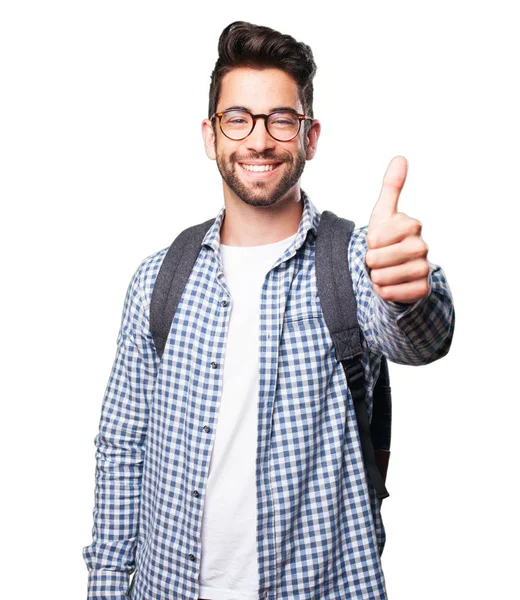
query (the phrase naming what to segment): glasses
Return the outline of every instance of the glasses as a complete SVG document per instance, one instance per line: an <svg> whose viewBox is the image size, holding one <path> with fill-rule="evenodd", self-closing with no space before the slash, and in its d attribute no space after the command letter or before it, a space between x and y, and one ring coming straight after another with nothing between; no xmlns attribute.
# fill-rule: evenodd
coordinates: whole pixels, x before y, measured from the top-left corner
<svg viewBox="0 0 520 600"><path fill-rule="evenodd" d="M267 131L272 138L280 142L290 141L296 137L300 130L302 121L309 120L313 121L312 117L299 114L295 111L283 111L267 114L258 114L254 115L250 112L244 109L231 109L214 114L210 119L211 120L218 118L221 131L228 138L235 141L239 141L244 139L250 135L255 126L257 119L263 119Z"/></svg>

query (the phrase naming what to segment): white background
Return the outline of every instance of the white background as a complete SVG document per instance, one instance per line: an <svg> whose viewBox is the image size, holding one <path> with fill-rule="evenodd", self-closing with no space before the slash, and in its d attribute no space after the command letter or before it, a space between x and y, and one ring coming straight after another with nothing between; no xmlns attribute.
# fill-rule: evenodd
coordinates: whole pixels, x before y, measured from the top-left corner
<svg viewBox="0 0 520 600"><path fill-rule="evenodd" d="M320 210L330 209L365 226L376 199L387 164L397 153L407 157L410 169L398 209L421 221L431 261L444 267L455 301L458 322L450 355L438 362L421 368L391 365L394 402L393 454L387 482L391 495L382 508L388 536L383 562L391 600L518 598L518 402L518 309L517 280L519 125L518 59L520 52L514 2L349 2L338 5L331 2L258 4L228 1L216 4L159 2L64 1L30 2L10 0L0 8L0 176L2 265L2 504L3 598L86 598L87 572L81 549L90 543L94 494L94 448L103 394L112 362L126 286L142 258L167 245L185 227L215 216L223 202L217 166L204 155L200 132L220 32L229 22L240 19L270 26L311 45L319 68L315 81L315 115L323 122L318 154L306 167L302 185Z"/></svg>

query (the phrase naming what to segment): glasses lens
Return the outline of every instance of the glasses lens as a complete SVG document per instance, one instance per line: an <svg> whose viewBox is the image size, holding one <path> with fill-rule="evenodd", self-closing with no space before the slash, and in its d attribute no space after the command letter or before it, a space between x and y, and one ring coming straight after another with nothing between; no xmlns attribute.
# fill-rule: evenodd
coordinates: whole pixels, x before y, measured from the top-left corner
<svg viewBox="0 0 520 600"><path fill-rule="evenodd" d="M229 111L224 114L221 119L221 127L224 134L232 139L240 139L246 137L252 129L253 120L250 114L244 111L235 110L233 111Z"/></svg>
<svg viewBox="0 0 520 600"><path fill-rule="evenodd" d="M278 113L274 113L269 116L268 123L268 130L273 137L281 141L292 139L298 132L300 124L300 120L292 112L282 112Z"/></svg>

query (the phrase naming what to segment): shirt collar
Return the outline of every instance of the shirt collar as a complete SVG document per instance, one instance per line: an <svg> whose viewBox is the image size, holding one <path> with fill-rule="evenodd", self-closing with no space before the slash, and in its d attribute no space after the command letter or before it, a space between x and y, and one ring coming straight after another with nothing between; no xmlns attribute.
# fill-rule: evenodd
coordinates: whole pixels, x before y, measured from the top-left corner
<svg viewBox="0 0 520 600"><path fill-rule="evenodd" d="M303 203L303 212L295 238L291 245L295 251L299 249L305 241L309 231L316 235L321 214L317 209L305 192L301 189L301 200ZM209 245L215 252L219 253L220 247L220 230L225 214L225 206L223 206L217 215L214 222L209 229L203 239L201 245Z"/></svg>

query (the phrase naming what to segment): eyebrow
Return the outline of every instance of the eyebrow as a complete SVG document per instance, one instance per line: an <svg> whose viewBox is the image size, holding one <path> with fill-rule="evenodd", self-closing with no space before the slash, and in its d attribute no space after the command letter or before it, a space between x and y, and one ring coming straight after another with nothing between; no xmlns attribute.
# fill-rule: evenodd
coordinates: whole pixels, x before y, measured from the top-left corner
<svg viewBox="0 0 520 600"><path fill-rule="evenodd" d="M298 114L298 111L294 107L286 106L280 106L278 107L271 108L267 114L286 111L291 112ZM254 114L250 108L242 106L235 105L227 108L220 112L225 112L231 110L245 110L253 114Z"/></svg>
<svg viewBox="0 0 520 600"><path fill-rule="evenodd" d="M276 107L271 109L270 112L280 112L287 111L297 113L299 112L294 108L289 106L279 106L281 107Z"/></svg>

